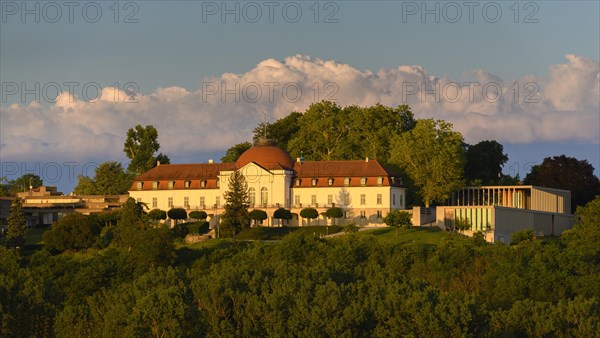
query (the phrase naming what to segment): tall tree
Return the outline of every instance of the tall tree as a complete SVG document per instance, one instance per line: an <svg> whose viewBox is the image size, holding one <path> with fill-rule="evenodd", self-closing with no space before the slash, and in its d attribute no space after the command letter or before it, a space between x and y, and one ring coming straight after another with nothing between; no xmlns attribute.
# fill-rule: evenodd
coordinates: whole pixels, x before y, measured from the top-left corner
<svg viewBox="0 0 600 338"><path fill-rule="evenodd" d="M588 262L600 263L600 246L597 244L600 243L600 194L595 199L591 201L584 206L579 206L576 211L577 219L572 229L566 232L562 238L569 246L573 248L572 252L576 256L581 256Z"/></svg>
<svg viewBox="0 0 600 338"><path fill-rule="evenodd" d="M594 174L594 167L586 160L578 160L575 158L561 155L559 156L549 157L545 158L541 164L533 166L530 173L525 178L524 183L530 185L535 185L552 188L563 189L571 191L571 203L572 213L576 210L577 206L582 206L594 199L595 195L600 194L600 181Z"/></svg>
<svg viewBox="0 0 600 338"><path fill-rule="evenodd" d="M22 206L20 198L15 198L11 206L9 214L7 221L8 225L7 238L6 244L10 247L18 247L22 246L25 242L25 238L27 227L25 215Z"/></svg>
<svg viewBox="0 0 600 338"><path fill-rule="evenodd" d="M95 177L92 179L86 176L79 176L77 185L74 189L74 193L78 195L91 195L95 194L112 195L125 194L131 186L133 179L133 174L125 171L121 163L113 161L108 161L100 164L95 170Z"/></svg>
<svg viewBox="0 0 600 338"><path fill-rule="evenodd" d="M298 122L303 113L293 112L288 115L275 121L274 123L260 123L254 130L253 140L256 142L261 138L265 138L265 127L266 129L266 138L271 139L276 141L278 146L289 152L288 143L296 134L299 130L299 124Z"/></svg>
<svg viewBox="0 0 600 338"><path fill-rule="evenodd" d="M97 194L97 192L94 180L87 176L81 175L79 175L77 184L74 188L73 193L76 195L92 195Z"/></svg>
<svg viewBox="0 0 600 338"><path fill-rule="evenodd" d="M473 145L466 145L465 158L466 161L464 174L466 179L472 182L479 179L482 184L498 184L502 178L501 174L503 165L508 161L508 156L503 151L503 146L499 143L493 140L485 140Z"/></svg>
<svg viewBox="0 0 600 338"><path fill-rule="evenodd" d="M11 180L8 184L9 189L10 193L15 194L19 192L24 192L28 191L30 187L35 188L39 187L43 185L43 181L38 175L34 174L25 174L15 180Z"/></svg>
<svg viewBox="0 0 600 338"><path fill-rule="evenodd" d="M352 147L355 151L354 157L348 159L360 159L368 157L375 159L383 163L388 163L390 155L390 146L394 136L413 129L416 123L414 116L408 105L402 105L395 108L384 106L380 104L369 107L361 107L353 106L345 108L348 112L350 127L347 137L347 142L353 145Z"/></svg>
<svg viewBox="0 0 600 338"><path fill-rule="evenodd" d="M111 161L102 163L95 171L95 186L97 194L101 194L114 195L127 193L131 186L133 178L132 176L127 174L122 166L120 162Z"/></svg>
<svg viewBox="0 0 600 338"><path fill-rule="evenodd" d="M139 175L147 171L156 166L157 159L162 159L161 163L170 162L167 156L159 153L155 158L154 154L159 150L160 146L158 142L158 131L151 125L147 125L145 128L140 125L136 125L135 128L130 128L127 133L127 137L124 146L124 151L127 157L131 160L127 170L136 175Z"/></svg>
<svg viewBox="0 0 600 338"><path fill-rule="evenodd" d="M224 163L235 163L242 153L249 149L253 145L249 142L244 142L235 145L226 150L226 154L221 158L221 162Z"/></svg>
<svg viewBox="0 0 600 338"><path fill-rule="evenodd" d="M337 104L327 101L312 104L308 109L298 120L299 129L297 133L289 142L288 146L290 154L294 157L298 157L302 155L306 160L334 160L349 159L353 157L354 152L348 143L345 139L349 130L347 111L341 108Z"/></svg>
<svg viewBox="0 0 600 338"><path fill-rule="evenodd" d="M6 177L1 176L3 177L0 177L0 196L8 196L9 192L8 182L6 178Z"/></svg>
<svg viewBox="0 0 600 338"><path fill-rule="evenodd" d="M441 120L426 119L418 120L414 129L395 137L392 148L392 161L402 168L419 188L426 207L430 206L431 202L436 201L441 202L447 199L450 193L462 185L462 176L464 164L464 150L462 146L463 138L461 134L452 130L452 124Z"/></svg>
<svg viewBox="0 0 600 338"><path fill-rule="evenodd" d="M248 210L249 206L249 202L248 187L244 176L238 169L229 177L228 188L224 195L226 203L224 207L225 210L222 216L222 226L232 232L232 236L235 242L235 235L241 231L241 229L248 227L250 224L250 218Z"/></svg>

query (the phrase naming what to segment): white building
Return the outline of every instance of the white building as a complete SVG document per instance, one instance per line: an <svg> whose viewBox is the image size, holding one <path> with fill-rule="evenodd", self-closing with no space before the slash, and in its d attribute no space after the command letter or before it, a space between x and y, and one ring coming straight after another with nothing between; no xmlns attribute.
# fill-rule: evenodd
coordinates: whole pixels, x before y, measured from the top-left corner
<svg viewBox="0 0 600 338"><path fill-rule="evenodd" d="M250 203L253 208L265 210L270 217L263 225L274 225L272 217L274 211L280 207L291 210L294 217L290 225L305 225L304 220L297 218L300 210L307 207L313 207L321 213L334 206L344 209L346 221L354 221L359 224L382 223L382 218L391 210L405 208L405 189L398 174L374 160L336 161L304 161L300 159L294 161L289 154L270 141L261 141L243 153L235 163L173 164L161 164L136 178L129 192L137 201L146 203L150 209L168 210L178 206L188 211L205 210L214 222L223 211L225 192L228 188L229 176L236 170L240 170L248 183ZM318 220L313 220L311 224L318 225L332 224L322 215Z"/></svg>
<svg viewBox="0 0 600 338"><path fill-rule="evenodd" d="M571 215L571 191L533 186L480 186L460 189L451 196L446 206L437 206L436 211L436 225L443 229L452 228L455 220L459 219L468 222L470 228L463 233L470 236L477 231L483 232L488 242L502 242L509 243L514 232L527 229L533 230L536 236L559 236L566 230L571 228L573 223L573 215Z"/></svg>

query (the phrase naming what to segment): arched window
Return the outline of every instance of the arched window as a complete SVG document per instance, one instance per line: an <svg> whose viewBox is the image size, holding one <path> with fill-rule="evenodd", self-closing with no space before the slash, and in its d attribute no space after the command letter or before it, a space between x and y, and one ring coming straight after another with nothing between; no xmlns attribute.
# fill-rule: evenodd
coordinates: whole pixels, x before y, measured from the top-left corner
<svg viewBox="0 0 600 338"><path fill-rule="evenodd" d="M261 204L263 205L267 205L268 203L268 191L266 187L262 187L264 188L261 188Z"/></svg>
<svg viewBox="0 0 600 338"><path fill-rule="evenodd" d="M252 206L254 206L256 201L255 198L256 198L255 193L255 189L252 187L250 187L248 191L249 200L249 204Z"/></svg>

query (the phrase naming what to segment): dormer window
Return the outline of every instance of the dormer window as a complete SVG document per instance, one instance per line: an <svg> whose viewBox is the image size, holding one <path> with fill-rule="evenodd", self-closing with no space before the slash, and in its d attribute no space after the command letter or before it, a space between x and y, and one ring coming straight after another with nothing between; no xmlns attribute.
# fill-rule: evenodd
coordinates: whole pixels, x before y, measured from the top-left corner
<svg viewBox="0 0 600 338"><path fill-rule="evenodd" d="M137 183L137 190L142 190L142 182L140 181L138 182Z"/></svg>
<svg viewBox="0 0 600 338"><path fill-rule="evenodd" d="M301 184L301 179L297 179L296 182L296 186L300 186Z"/></svg>
<svg viewBox="0 0 600 338"><path fill-rule="evenodd" d="M154 181L153 184L153 190L157 190L158 188L159 183L158 181Z"/></svg>
<svg viewBox="0 0 600 338"><path fill-rule="evenodd" d="M377 180L377 184L378 186L382 186L383 184L383 177L378 177Z"/></svg>
<svg viewBox="0 0 600 338"><path fill-rule="evenodd" d="M185 181L184 186L185 188L189 188L190 186L190 181Z"/></svg>
<svg viewBox="0 0 600 338"><path fill-rule="evenodd" d="M361 186L366 186L366 184L367 178L363 177L360 182L361 182Z"/></svg>
<svg viewBox="0 0 600 338"><path fill-rule="evenodd" d="M312 182L312 186L316 186L317 184L317 179L315 178L313 178L311 184Z"/></svg>
<svg viewBox="0 0 600 338"><path fill-rule="evenodd" d="M328 181L328 185L331 186L333 185L333 178L329 178Z"/></svg>
<svg viewBox="0 0 600 338"><path fill-rule="evenodd" d="M168 189L173 189L174 187L174 181L169 181L168 185Z"/></svg>
<svg viewBox="0 0 600 338"><path fill-rule="evenodd" d="M206 187L206 181L204 180L201 181L201 186L202 188Z"/></svg>
<svg viewBox="0 0 600 338"><path fill-rule="evenodd" d="M218 178L217 177L216 184L217 188L220 188L220 182Z"/></svg>
<svg viewBox="0 0 600 338"><path fill-rule="evenodd" d="M347 176L344 180L344 184L345 186L349 186L350 184L350 178L348 177Z"/></svg>

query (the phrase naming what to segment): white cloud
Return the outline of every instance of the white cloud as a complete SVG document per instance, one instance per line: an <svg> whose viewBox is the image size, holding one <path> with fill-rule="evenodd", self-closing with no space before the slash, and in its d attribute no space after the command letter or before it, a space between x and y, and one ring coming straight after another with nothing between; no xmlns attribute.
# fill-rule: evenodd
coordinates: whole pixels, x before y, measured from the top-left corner
<svg viewBox="0 0 600 338"><path fill-rule="evenodd" d="M159 88L149 95L132 95L124 89L104 88L98 102L87 102L63 92L56 104L14 104L1 108L2 134L0 138L2 160L26 161L55 158L66 160L79 160L101 158L122 158L122 146L127 129L137 124L157 126L161 151L170 154L194 154L225 149L233 144L250 139L253 128L263 120L263 112L267 113L270 120L282 117L293 111L303 111L312 103L325 99L336 100L342 106L354 104L365 106L380 103L391 106L408 103L418 118L434 117L450 121L464 134L467 142L473 143L485 139L495 139L501 142L526 143L537 141L574 141L598 143L600 111L600 73L598 60L566 54L567 63L551 66L548 78L535 79L528 75L516 80L507 80L484 70L475 70L466 74L476 84L466 85L467 80L440 78L418 65L403 65L393 69L381 69L376 72L357 69L349 65L302 56L291 56L282 61L266 59L244 74L227 73L204 80L203 86L192 91L179 87Z"/></svg>

